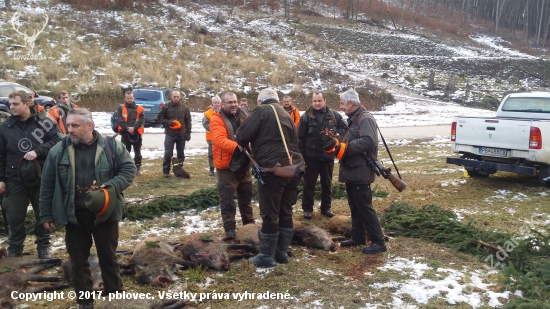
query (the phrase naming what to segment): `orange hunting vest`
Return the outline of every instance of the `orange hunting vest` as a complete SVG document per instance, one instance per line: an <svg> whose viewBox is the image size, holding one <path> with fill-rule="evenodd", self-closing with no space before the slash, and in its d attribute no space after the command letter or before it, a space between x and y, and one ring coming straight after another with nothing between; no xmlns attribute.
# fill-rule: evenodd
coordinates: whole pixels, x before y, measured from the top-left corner
<svg viewBox="0 0 550 309"><path fill-rule="evenodd" d="M208 120L211 121L212 115L216 112L211 108L204 112L204 116L207 117ZM206 134L206 140L208 141L212 141L212 133L209 131L207 131Z"/></svg>
<svg viewBox="0 0 550 309"><path fill-rule="evenodd" d="M58 105L53 105L48 112L48 116L54 121L57 123L60 130L62 134L67 134L67 130L66 130L64 122L66 121L66 117L67 115L59 111L59 109ZM37 109L40 113L41 109L42 106L37 105ZM76 108L79 106L71 104L71 110L72 108Z"/></svg>
<svg viewBox="0 0 550 309"><path fill-rule="evenodd" d="M122 106L122 115L124 122L128 122L128 112L125 104L121 104ZM136 119L137 121L139 119L141 114L144 110L144 109L141 105L137 105L136 103L136 108L137 112ZM144 134L144 126L142 126L137 129L137 133L141 135ZM118 128L119 133L122 129L119 125Z"/></svg>

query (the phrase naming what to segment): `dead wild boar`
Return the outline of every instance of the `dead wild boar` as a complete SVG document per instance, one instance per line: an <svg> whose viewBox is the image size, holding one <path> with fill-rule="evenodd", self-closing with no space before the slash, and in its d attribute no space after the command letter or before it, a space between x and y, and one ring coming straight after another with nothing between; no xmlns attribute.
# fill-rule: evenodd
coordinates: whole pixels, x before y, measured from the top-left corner
<svg viewBox="0 0 550 309"><path fill-rule="evenodd" d="M293 239L298 242L309 248L317 248L325 250L336 251L336 246L327 231L321 228L311 225L303 225L300 227L296 228Z"/></svg>
<svg viewBox="0 0 550 309"><path fill-rule="evenodd" d="M152 237L144 240L137 244L130 260L134 270L137 281L141 283L159 286L166 286L178 278L173 274L177 264L187 268L194 267L195 265L176 256L174 252L174 243L165 238L159 237Z"/></svg>
<svg viewBox="0 0 550 309"><path fill-rule="evenodd" d="M343 235L347 238L351 238L351 232L352 222L350 217L341 215L334 215L329 221L329 228L328 228L330 233Z"/></svg>
<svg viewBox="0 0 550 309"><path fill-rule="evenodd" d="M186 305L188 301L184 300L163 300L155 299L157 300L139 299L119 299L121 300L116 300L97 302L97 306L94 307L97 309L109 309L116 308L123 309L127 308L142 309L177 309L182 308Z"/></svg>
<svg viewBox="0 0 550 309"><path fill-rule="evenodd" d="M183 258L189 261L196 263L197 265L212 269L221 270L229 270L229 259L227 253L226 254L227 245L223 244L220 239L210 234L204 233L190 235L183 245L177 248L181 253Z"/></svg>
<svg viewBox="0 0 550 309"><path fill-rule="evenodd" d="M330 233L343 235L345 238L350 239L352 235L351 234L352 222L351 217L339 215L336 215L329 220L329 231ZM384 234L385 241L388 241L390 236L395 236L395 233L390 232L386 233L384 229L382 229ZM370 240L367 234L366 239Z"/></svg>
<svg viewBox="0 0 550 309"><path fill-rule="evenodd" d="M254 252L257 252L259 248L259 243L258 230L261 229L261 225L251 223L238 228L237 227L236 233L235 242L239 244L247 244L253 246Z"/></svg>
<svg viewBox="0 0 550 309"><path fill-rule="evenodd" d="M93 285L93 291L99 291L104 289L104 285L99 264L98 258L96 254L91 254L88 259ZM60 264L63 271L65 279L72 285L72 279L74 274L73 269L70 258Z"/></svg>
<svg viewBox="0 0 550 309"><path fill-rule="evenodd" d="M33 285L29 282L59 282L64 278L37 275L44 270L61 264L61 259L32 259L24 257L22 258L17 258L5 258L0 260L0 308L15 308L16 305L11 296L12 291L17 291L20 293L40 293L44 291L51 291L67 288L68 284L46 285Z"/></svg>

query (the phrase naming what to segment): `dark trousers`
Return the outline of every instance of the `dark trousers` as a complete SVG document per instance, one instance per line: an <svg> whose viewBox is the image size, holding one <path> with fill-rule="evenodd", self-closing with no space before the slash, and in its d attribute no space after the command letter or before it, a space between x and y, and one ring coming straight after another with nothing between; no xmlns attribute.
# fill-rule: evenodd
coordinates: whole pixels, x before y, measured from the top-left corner
<svg viewBox="0 0 550 309"><path fill-rule="evenodd" d="M185 143L185 139L180 135L165 135L164 146L165 150L163 162L163 173L170 173L171 159L173 155L174 143L176 147L177 157L179 162L183 164L185 157L184 153Z"/></svg>
<svg viewBox="0 0 550 309"><path fill-rule="evenodd" d="M128 152L130 153L133 145L134 151L134 161L136 166L141 166L142 159L141 150L142 142L142 138L140 137L138 141L134 143L133 144L130 140L130 134L121 134L121 142L125 145Z"/></svg>
<svg viewBox="0 0 550 309"><path fill-rule="evenodd" d="M5 234L8 235L9 233L9 226L7 221L7 217L5 207L4 207L0 205L1 210L2 214L2 219L3 221ZM4 194L0 194L0 203L4 204L3 203L3 200Z"/></svg>
<svg viewBox="0 0 550 309"><path fill-rule="evenodd" d="M95 225L95 216L77 216L78 225L70 224L66 224L66 248L71 260L74 275L73 280L74 289L78 297L81 291L93 291L93 284L88 259L92 245L92 237L95 244L105 290L106 293L113 293L117 291L122 292L122 281L120 275L120 269L116 254L116 249L118 244L119 232L118 221L106 222ZM94 299L89 298L87 299L77 299L78 303L85 303Z"/></svg>
<svg viewBox="0 0 550 309"><path fill-rule="evenodd" d="M305 159L306 165L304 177L302 204L302 208L304 212L312 212L314 203L315 187L318 177L320 174L321 194L321 211L328 210L331 208L332 192L332 180L334 164L334 160L317 161L309 159Z"/></svg>
<svg viewBox="0 0 550 309"><path fill-rule="evenodd" d="M28 187L24 184L17 181L12 181L7 183L7 190L4 197L2 206L6 213L7 223L9 227L8 244L8 252L18 255L23 252L25 237L26 239L25 221L28 206L30 201L34 212L35 218L34 233L36 237L35 243L38 249L44 249L49 247L50 243L50 232L45 229L41 223L40 219L39 198L40 185L33 187Z"/></svg>
<svg viewBox="0 0 550 309"><path fill-rule="evenodd" d="M352 222L351 239L361 244L365 244L365 238L367 232L372 242L382 242L384 241L382 229L377 215L372 204L372 194L370 185L364 184L358 184L346 183L346 189L348 197L348 202L350 207Z"/></svg>
<svg viewBox="0 0 550 309"><path fill-rule="evenodd" d="M242 171L233 172L228 169L222 169L217 172L218 182L217 186L220 199L220 209L225 232L236 228L235 216L236 214L236 207L234 199L235 191L237 194L238 205L242 220L242 224L254 223L253 212L251 201L253 193L251 170L249 169Z"/></svg>
<svg viewBox="0 0 550 309"><path fill-rule="evenodd" d="M285 178L271 175L263 177L265 186L258 182L258 191L259 197L260 215L262 219L262 233L267 234L274 234L278 233L278 228L293 228L292 213L292 208L295 203L296 205L298 191L297 187L302 177L290 178Z"/></svg>
<svg viewBox="0 0 550 309"><path fill-rule="evenodd" d="M207 140L208 148L208 158L209 166L210 170L213 170L215 167L213 161L213 157L212 142L210 139L208 142Z"/></svg>

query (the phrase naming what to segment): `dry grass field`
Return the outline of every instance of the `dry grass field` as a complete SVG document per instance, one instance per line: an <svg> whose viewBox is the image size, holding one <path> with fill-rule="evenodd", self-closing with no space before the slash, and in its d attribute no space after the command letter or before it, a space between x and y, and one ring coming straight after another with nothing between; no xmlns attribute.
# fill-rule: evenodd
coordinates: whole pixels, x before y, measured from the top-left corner
<svg viewBox="0 0 550 309"><path fill-rule="evenodd" d="M364 255L359 248L339 248L335 253L293 245L294 254L289 263L267 270L258 269L244 261L235 261L228 272L200 269L178 272L179 280L165 288L141 285L129 276L123 277L125 290L129 292L149 292L157 295L158 291L201 293L208 299L187 304L192 308L323 308L494 308L494 301L507 302L502 296L507 290L506 277L499 271L486 272L488 264L478 256L451 249L443 243L439 244L424 240L397 235L389 240L387 253L371 256ZM403 203L419 208L432 204L455 213L459 222L472 225L479 230L505 232L516 235L527 222L540 229L550 221L548 197L550 190L533 178L504 173L498 173L488 178L466 178L460 167L444 164L446 156L453 155L448 144L440 141L417 140L390 148L408 188L399 194L388 181L379 177L373 185L374 191L389 194L385 197L374 198L374 206L381 216L392 204ZM162 236L175 240L185 240L190 233L207 232L223 236L219 209L214 205L200 205L207 210L197 211L192 210L164 214L155 218L132 221L126 220L121 223L119 249L132 250L137 242L149 236ZM215 178L208 177L206 156L197 156L186 159L185 166L192 176L192 180L164 179L161 173L161 160L149 160L144 164L143 173L125 193L129 207L140 207L139 200L166 195L188 195L197 190L215 186ZM286 300L260 299L235 300L232 293L245 293L288 293ZM58 229L52 237L54 257L66 258L63 229ZM65 300L57 302L26 303L31 308L75 308L74 302ZM346 199L333 200L333 210L336 214L350 215ZM316 207L313 219L307 223L328 228L328 219L321 216ZM295 220L303 221L300 201L295 206ZM32 255L34 237L27 237L26 248ZM257 201L253 201L257 224L261 222ZM388 163L387 156L381 153L379 157ZM54 269L49 273L60 274L59 269ZM127 262L127 257L121 257L120 262ZM495 247L504 243L493 243Z"/></svg>

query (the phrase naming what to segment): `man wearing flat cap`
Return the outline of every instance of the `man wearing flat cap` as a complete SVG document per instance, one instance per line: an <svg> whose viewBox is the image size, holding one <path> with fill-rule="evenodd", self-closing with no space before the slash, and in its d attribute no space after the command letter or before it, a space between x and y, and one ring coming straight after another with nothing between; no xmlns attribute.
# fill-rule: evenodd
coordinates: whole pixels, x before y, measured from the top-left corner
<svg viewBox="0 0 550 309"><path fill-rule="evenodd" d="M62 138L60 142L50 150L42 172L42 181L40 189L40 219L46 229L51 230L55 222L66 227L66 249L69 254L74 272L73 283L77 295L89 296L90 293L79 293L93 290L88 260L93 238L96 248L106 294L123 291L116 254L119 235L118 221L122 219L124 211L124 201L121 192L130 186L136 176L136 167L130 155L123 144L112 138L104 137L94 130L94 125L90 111L83 108L75 108L68 112L66 125L69 135ZM76 299L80 308L93 308L93 298L84 297Z"/></svg>

